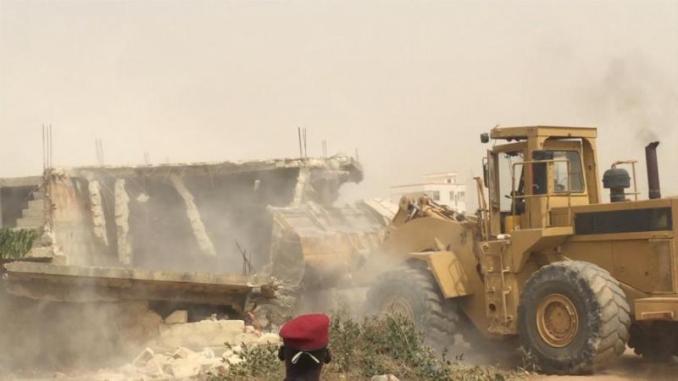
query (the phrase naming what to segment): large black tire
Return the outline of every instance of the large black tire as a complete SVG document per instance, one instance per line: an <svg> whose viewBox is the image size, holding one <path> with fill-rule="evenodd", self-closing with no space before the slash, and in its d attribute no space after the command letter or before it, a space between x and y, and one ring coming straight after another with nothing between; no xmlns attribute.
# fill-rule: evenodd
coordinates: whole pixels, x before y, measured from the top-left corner
<svg viewBox="0 0 678 381"><path fill-rule="evenodd" d="M530 277L524 288L518 312L518 328L522 344L539 370L549 373L562 374L587 374L601 368L622 354L629 338L630 309L624 293L615 279L605 270L593 264L579 261L564 261L544 266Z"/></svg>
<svg viewBox="0 0 678 381"><path fill-rule="evenodd" d="M454 301L444 299L431 273L426 267L418 264L412 264L382 274L368 292L366 310L370 315L399 314L413 321L417 329L423 333L426 343L438 348L444 348L452 346L461 323L459 309Z"/></svg>

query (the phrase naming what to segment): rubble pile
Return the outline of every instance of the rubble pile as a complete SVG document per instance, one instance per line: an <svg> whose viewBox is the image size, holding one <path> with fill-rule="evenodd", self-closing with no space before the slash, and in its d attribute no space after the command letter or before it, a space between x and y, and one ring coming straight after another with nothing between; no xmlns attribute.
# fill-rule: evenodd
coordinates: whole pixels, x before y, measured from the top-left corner
<svg viewBox="0 0 678 381"><path fill-rule="evenodd" d="M200 379L201 376L224 374L230 366L243 361L239 355L243 347L281 343L278 334L261 332L251 326L246 326L243 320L206 320L188 323L180 322L168 325L166 320L166 324L161 327L159 336L147 343L147 347L140 352L132 362L115 369L103 369L90 374L57 374L55 379L84 379L100 381ZM180 310L170 321L177 319L176 315L184 315Z"/></svg>
<svg viewBox="0 0 678 381"><path fill-rule="evenodd" d="M209 374L222 374L232 365L242 361L238 354L242 349L242 345L251 346L281 343L278 335L274 333L263 333L250 326L246 326L243 320L204 320L197 322L189 323L169 324L162 327L159 336L149 343L148 347L141 352L131 364L122 368L126 377L136 379L180 379Z"/></svg>

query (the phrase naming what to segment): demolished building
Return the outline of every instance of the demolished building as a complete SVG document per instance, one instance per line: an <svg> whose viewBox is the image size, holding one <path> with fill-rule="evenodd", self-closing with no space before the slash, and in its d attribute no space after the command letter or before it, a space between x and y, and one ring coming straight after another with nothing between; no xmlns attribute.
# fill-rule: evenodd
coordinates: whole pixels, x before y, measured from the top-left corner
<svg viewBox="0 0 678 381"><path fill-rule="evenodd" d="M34 299L74 302L143 300L167 303L222 306L242 315L253 295L273 296L273 279L297 286L308 285L330 287L343 283L381 241L384 228L396 210L387 203L374 200L346 206L335 206L341 186L348 182L361 182L363 170L355 159L345 156L204 164L172 164L129 167L87 167L46 170L43 176L0 180L0 227L16 231L36 231L37 237L21 259L4 259L4 284L8 293Z"/></svg>

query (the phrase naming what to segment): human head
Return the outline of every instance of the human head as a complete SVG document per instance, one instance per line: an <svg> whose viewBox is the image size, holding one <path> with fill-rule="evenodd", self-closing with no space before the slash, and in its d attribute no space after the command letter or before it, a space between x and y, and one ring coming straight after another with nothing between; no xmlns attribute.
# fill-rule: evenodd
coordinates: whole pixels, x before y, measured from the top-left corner
<svg viewBox="0 0 678 381"><path fill-rule="evenodd" d="M324 314L308 314L299 316L284 324L280 330L280 335L283 341L283 345L279 351L279 359L285 362L287 376L286 380L319 380L320 372L323 365L331 361L331 354L327 347L329 342L329 328L330 318Z"/></svg>

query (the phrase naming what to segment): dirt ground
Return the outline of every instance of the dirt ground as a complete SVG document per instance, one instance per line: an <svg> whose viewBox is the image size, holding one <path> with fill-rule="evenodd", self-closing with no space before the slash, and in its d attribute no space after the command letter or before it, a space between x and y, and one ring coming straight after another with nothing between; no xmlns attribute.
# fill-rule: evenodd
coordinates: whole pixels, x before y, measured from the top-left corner
<svg viewBox="0 0 678 381"><path fill-rule="evenodd" d="M678 380L678 363L675 359L670 363L650 363L635 355L632 350L628 349L620 360L608 369L602 371L595 375L585 376L551 376L539 375L530 377L529 381L616 381L639 380L663 381Z"/></svg>

